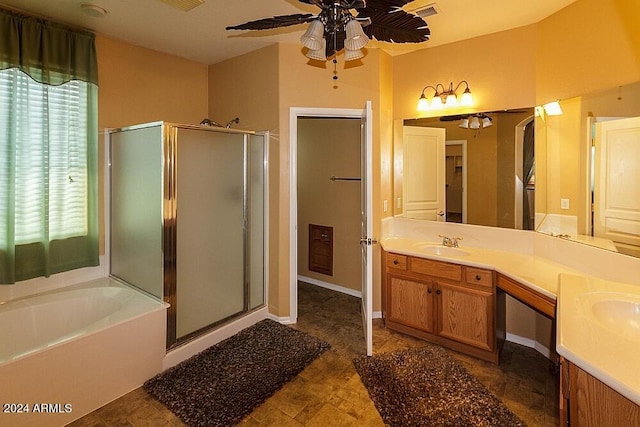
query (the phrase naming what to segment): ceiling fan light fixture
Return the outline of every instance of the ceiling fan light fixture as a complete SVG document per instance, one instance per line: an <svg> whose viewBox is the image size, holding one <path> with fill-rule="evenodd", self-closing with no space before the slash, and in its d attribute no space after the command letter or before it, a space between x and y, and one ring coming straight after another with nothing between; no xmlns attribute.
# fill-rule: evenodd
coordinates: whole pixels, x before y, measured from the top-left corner
<svg viewBox="0 0 640 427"><path fill-rule="evenodd" d="M480 128L480 121L478 117L472 117L469 124L469 128L472 129L476 130Z"/></svg>
<svg viewBox="0 0 640 427"><path fill-rule="evenodd" d="M324 26L320 20L313 20L310 24L306 32L302 35L300 40L304 46L311 50L317 50L321 48L323 39L324 30Z"/></svg>
<svg viewBox="0 0 640 427"><path fill-rule="evenodd" d="M364 32L360 23L356 19L351 19L345 24L346 38L344 44L346 49L349 49L354 51L362 48L368 44L369 39Z"/></svg>
<svg viewBox="0 0 640 427"><path fill-rule="evenodd" d="M306 55L309 59L320 61L326 61L326 41L322 38L320 42L321 44L320 48L312 50L313 49L309 49Z"/></svg>
<svg viewBox="0 0 640 427"><path fill-rule="evenodd" d="M360 59L364 57L364 53L361 49L357 49L353 50L351 49L345 48L344 60L347 61L357 60Z"/></svg>

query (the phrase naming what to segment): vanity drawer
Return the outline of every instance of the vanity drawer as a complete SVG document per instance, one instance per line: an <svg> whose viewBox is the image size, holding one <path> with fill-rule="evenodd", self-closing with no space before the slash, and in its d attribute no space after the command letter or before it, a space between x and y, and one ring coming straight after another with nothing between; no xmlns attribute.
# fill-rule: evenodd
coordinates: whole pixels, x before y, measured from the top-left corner
<svg viewBox="0 0 640 427"><path fill-rule="evenodd" d="M466 282L470 284L479 285L490 287L494 286L493 285L493 271L489 270L482 269L470 267L466 267Z"/></svg>
<svg viewBox="0 0 640 427"><path fill-rule="evenodd" d="M388 253L387 255L386 264L388 268L398 269L405 271L407 270L407 256L398 254Z"/></svg>
<svg viewBox="0 0 640 427"><path fill-rule="evenodd" d="M458 265L442 262L419 258L415 258L411 257L411 272L422 274L458 281L462 280L462 267Z"/></svg>

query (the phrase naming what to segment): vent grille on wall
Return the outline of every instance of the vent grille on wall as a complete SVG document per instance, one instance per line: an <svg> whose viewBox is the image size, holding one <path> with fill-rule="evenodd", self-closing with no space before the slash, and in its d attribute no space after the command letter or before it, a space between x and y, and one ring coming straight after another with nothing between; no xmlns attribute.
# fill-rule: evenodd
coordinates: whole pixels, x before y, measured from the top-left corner
<svg viewBox="0 0 640 427"><path fill-rule="evenodd" d="M206 0L158 0L168 5L178 9L186 12L204 3Z"/></svg>
<svg viewBox="0 0 640 427"><path fill-rule="evenodd" d="M436 3L432 3L425 6L411 11L413 13L419 16L424 19L425 18L430 16L437 15L439 11L437 6Z"/></svg>

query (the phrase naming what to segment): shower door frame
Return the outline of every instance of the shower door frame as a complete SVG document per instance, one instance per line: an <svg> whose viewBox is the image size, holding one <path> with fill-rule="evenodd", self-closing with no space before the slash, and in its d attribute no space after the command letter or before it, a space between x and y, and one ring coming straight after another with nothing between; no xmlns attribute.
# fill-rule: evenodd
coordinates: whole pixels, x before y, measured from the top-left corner
<svg viewBox="0 0 640 427"><path fill-rule="evenodd" d="M246 315L265 306L267 297L266 286L268 259L267 243L268 239L267 228L268 220L268 146L269 136L268 132L241 131L225 129L208 129L202 130L223 133L243 134L243 281L243 310L218 320L181 337L177 337L177 293L178 289L177 250L178 229L177 225L178 211L177 159L179 140L178 129L203 129L199 126L170 124L166 126L163 135L163 154L164 168L163 191L164 195L163 206L163 255L164 273L163 277L164 301L170 305L167 311L167 324L166 345L167 351L182 345L203 335L221 325ZM250 190L249 185L250 163L250 137L263 135L264 139L263 152L263 210L263 243L264 247L263 284L263 302L251 309L250 238L250 231L248 221L250 209Z"/></svg>

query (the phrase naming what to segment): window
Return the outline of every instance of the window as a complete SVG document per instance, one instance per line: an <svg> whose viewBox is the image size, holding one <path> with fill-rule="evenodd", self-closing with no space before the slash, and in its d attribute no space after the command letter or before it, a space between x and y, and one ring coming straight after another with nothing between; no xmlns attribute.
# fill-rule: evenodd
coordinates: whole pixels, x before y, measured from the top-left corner
<svg viewBox="0 0 640 427"><path fill-rule="evenodd" d="M0 51L0 283L9 283L77 268L98 264L97 211L97 77L93 35L75 32L59 25L11 13L0 9L0 38L7 40L18 40L15 54L10 43L1 47L7 51ZM87 78L85 70L69 69L63 67L85 57L92 63L93 78ZM68 42L76 36L84 40L89 36L91 43ZM33 35L33 28L37 29L34 44L29 45L28 35ZM21 29L30 25L32 30L23 37ZM46 64L41 61L42 57L50 59Z"/></svg>

